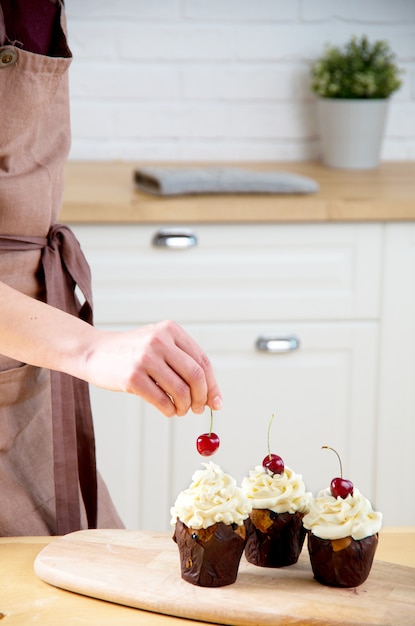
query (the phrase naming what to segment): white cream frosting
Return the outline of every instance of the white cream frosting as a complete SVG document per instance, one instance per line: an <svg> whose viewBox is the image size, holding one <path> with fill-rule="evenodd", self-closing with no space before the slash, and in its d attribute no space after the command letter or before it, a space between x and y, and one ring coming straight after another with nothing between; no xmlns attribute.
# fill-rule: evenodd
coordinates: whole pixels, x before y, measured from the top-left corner
<svg viewBox="0 0 415 626"><path fill-rule="evenodd" d="M299 512L304 513L308 511L308 504L312 497L311 492L306 492L304 483L301 475L295 474L290 468L286 466L283 473L279 474L273 474L262 466L257 466L249 472L249 477L245 477L242 482L242 488L252 505L252 509L268 509L277 513L292 513Z"/></svg>
<svg viewBox="0 0 415 626"><path fill-rule="evenodd" d="M311 501L309 513L303 519L303 525L315 535L323 539L340 539L350 536L354 539L358 540L378 533L382 524L382 514L374 511L368 499L360 493L355 486L353 495L349 494L345 499L339 497L335 498L331 494L329 487L319 492L316 498Z"/></svg>
<svg viewBox="0 0 415 626"><path fill-rule="evenodd" d="M195 471L190 486L179 494L174 505L171 509L171 524L175 525L178 517L187 527L196 529L207 528L218 522L222 522L228 525L235 524L241 526L251 511L250 503L240 487L238 487L234 478L227 474L217 465L211 462L202 464L206 469Z"/></svg>

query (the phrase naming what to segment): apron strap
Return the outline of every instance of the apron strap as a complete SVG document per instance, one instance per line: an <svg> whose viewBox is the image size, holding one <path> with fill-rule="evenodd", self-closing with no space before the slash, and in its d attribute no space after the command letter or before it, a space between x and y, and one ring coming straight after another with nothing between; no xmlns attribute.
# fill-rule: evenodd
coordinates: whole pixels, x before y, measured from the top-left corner
<svg viewBox="0 0 415 626"><path fill-rule="evenodd" d="M61 535L81 529L81 522L79 500L79 487L85 506L89 528L97 528L97 481L94 433L88 383L82 380L60 372L51 371L54 471L56 507L56 526L57 534ZM44 272L46 289L46 303L76 316L91 324L93 323L91 282L90 269L74 233L66 226L58 224L51 227L47 238L35 237L0 236L0 249L5 250L42 249L41 264ZM86 299L81 306L75 291L77 285Z"/></svg>

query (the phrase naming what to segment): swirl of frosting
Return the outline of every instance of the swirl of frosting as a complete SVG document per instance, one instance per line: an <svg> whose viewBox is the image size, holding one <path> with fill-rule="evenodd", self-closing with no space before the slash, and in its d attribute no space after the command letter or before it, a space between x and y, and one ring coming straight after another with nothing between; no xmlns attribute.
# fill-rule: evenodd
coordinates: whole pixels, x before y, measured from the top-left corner
<svg viewBox="0 0 415 626"><path fill-rule="evenodd" d="M382 514L374 511L368 499L360 493L355 486L353 495L349 494L345 499L339 497L335 498L331 494L329 487L319 492L316 498L311 501L309 513L303 519L303 525L315 535L323 539L340 539L350 536L354 539L358 540L378 533L382 524Z"/></svg>
<svg viewBox="0 0 415 626"><path fill-rule="evenodd" d="M174 505L171 509L171 525L175 524L178 517L187 527L196 529L207 528L220 521L227 525L236 524L240 527L251 511L251 506L242 489L238 487L234 478L227 474L217 465L211 462L203 463L205 469L196 471L192 477L192 482L188 488L179 494Z"/></svg>
<svg viewBox="0 0 415 626"><path fill-rule="evenodd" d="M242 488L252 505L252 509L268 509L276 513L292 513L299 512L304 513L308 511L308 504L312 497L311 493L305 491L305 486L301 475L295 474L290 468L286 466L283 473L279 474L272 474L267 469L262 466L257 466L249 472L249 477L245 477L242 482Z"/></svg>

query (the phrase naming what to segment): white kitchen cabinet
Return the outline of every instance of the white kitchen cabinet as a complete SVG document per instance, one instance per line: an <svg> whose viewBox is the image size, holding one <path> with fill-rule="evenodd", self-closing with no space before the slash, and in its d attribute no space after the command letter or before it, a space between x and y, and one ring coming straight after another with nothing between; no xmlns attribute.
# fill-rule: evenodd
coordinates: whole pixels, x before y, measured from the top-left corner
<svg viewBox="0 0 415 626"><path fill-rule="evenodd" d="M375 465L377 326L374 322L340 323L323 323L274 324L274 330L283 333L294 330L302 346L293 354L263 354L255 351L255 340L260 328L257 324L217 325L185 325L186 329L208 350L224 395L224 408L214 415L214 427L221 439L221 447L214 457L200 458L195 448L196 437L209 428L209 411L202 416L190 415L169 420L136 398L94 389L93 394L99 466L129 526L162 530L168 528L169 508L179 490L188 486L193 473L204 462L211 460L219 464L239 481L248 470L261 462L267 451L267 426L272 413L276 415L271 432L272 449L285 459L286 464L303 476L308 488L314 492L327 485L338 472L338 464L334 454L321 450L321 445L331 445L341 453L346 474L369 496L375 493L376 483L374 469Z"/></svg>
<svg viewBox="0 0 415 626"><path fill-rule="evenodd" d="M184 225L197 238L197 245L187 249L155 248L151 243L161 227L148 225L80 225L73 226L92 267L96 324L115 330L166 318L176 319L203 346L213 363L224 397L224 409L215 415L215 429L221 437L220 451L208 460L195 452L195 437L209 428L209 413L168 420L136 397L91 389L97 434L98 464L128 527L168 530L169 510L178 492L189 484L193 472L210 459L240 480L267 452L267 425L272 413L277 414L271 432L271 448L285 459L286 464L303 475L308 488L314 492L327 485L339 471L335 454L321 449L322 444L336 447L343 459L344 472L377 506L380 501L388 523L397 523L378 479L378 438L384 434L378 423L380 358L383 300L382 282L385 226L378 224L348 224ZM299 348L285 353L260 352L255 346L259 337L288 338L298 338Z"/></svg>

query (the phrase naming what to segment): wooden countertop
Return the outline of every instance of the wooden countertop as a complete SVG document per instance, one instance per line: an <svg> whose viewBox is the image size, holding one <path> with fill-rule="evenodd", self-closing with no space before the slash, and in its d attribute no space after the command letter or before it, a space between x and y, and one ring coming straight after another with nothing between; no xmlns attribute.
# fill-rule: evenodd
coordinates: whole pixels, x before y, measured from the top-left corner
<svg viewBox="0 0 415 626"><path fill-rule="evenodd" d="M47 537L18 537L14 538L0 538L0 619L4 619L4 626L26 626L37 623L46 626L73 624L84 624L88 626L121 626L125 625L166 626L197 626L200 622L163 615L117 605L71 593L51 586L43 582L34 574L33 563L36 556L53 538ZM382 528L376 559L407 566L415 567L415 527Z"/></svg>
<svg viewBox="0 0 415 626"><path fill-rule="evenodd" d="M309 162L238 164L232 165L249 169L286 171L310 177L319 183L321 189L315 194L297 195L200 195L173 197L160 197L140 192L134 187L133 178L134 169L143 164L128 162L83 162L69 161L66 168L66 187L60 221L67 223L191 223L314 222L386 221L415 220L415 161L382 163L376 170L346 170L332 169L318 163Z"/></svg>

